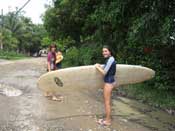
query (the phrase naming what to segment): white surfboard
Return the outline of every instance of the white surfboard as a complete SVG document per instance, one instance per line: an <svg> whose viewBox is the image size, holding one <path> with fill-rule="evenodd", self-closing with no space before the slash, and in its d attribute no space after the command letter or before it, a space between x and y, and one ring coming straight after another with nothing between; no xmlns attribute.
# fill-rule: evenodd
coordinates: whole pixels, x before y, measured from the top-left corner
<svg viewBox="0 0 175 131"><path fill-rule="evenodd" d="M78 89L92 89L94 90L98 88L103 87L104 82L103 81L103 75L96 69L94 65L89 65L91 66L84 66L68 68L63 69L49 72L41 76L38 81L38 87L43 91L61 92L62 91L72 91ZM116 78L117 86L132 84L139 83L150 79L154 77L155 73L152 69L145 67L133 65L131 65L117 64L117 70L115 78Z"/></svg>
<svg viewBox="0 0 175 131"><path fill-rule="evenodd" d="M42 91L55 92L66 91L70 91L78 89L92 89L94 90L98 88L103 87L104 82L103 81L103 75L96 69L94 65L89 65L91 66L83 66L68 68L63 69L49 72L41 76L38 81L38 86ZM149 68L140 66L132 65L116 64L117 70L115 78L116 78L117 86L132 84L139 83L150 79L154 77L156 72Z"/></svg>

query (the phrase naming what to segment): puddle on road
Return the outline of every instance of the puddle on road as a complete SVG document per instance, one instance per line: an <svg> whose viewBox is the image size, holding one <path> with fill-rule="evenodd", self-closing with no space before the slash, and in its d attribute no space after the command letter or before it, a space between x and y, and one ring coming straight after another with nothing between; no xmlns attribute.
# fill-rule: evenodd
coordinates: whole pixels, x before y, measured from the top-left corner
<svg viewBox="0 0 175 131"><path fill-rule="evenodd" d="M9 97L18 96L22 95L22 91L11 86L4 84L0 83L0 94L2 94Z"/></svg>

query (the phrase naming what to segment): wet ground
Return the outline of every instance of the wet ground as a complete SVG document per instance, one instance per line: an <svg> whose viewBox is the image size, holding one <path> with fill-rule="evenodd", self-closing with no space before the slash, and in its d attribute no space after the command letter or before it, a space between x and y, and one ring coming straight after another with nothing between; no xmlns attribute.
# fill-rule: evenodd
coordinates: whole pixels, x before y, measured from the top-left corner
<svg viewBox="0 0 175 131"><path fill-rule="evenodd" d="M103 127L96 124L96 120L103 117L104 113L102 91L101 89L92 91L84 90L66 92L62 94L64 98L62 102L57 102L49 100L43 97L42 93L37 87L37 80L40 75L46 72L45 64L45 58L31 58L33 59L21 60L13 62L0 60L0 127L0 131L175 131L175 117L171 116L166 113L162 111L148 106L133 100L121 97L117 97L115 91L113 92L112 111L112 115L113 121L112 126L108 127Z"/></svg>

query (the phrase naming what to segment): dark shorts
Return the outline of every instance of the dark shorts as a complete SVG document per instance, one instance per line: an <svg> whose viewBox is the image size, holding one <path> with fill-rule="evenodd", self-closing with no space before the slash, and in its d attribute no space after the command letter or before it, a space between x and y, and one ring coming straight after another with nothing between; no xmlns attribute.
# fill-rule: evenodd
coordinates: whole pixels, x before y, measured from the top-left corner
<svg viewBox="0 0 175 131"><path fill-rule="evenodd" d="M61 69L62 67L61 63L57 63L56 65L57 69Z"/></svg>
<svg viewBox="0 0 175 131"><path fill-rule="evenodd" d="M107 83L111 83L111 84L115 82L115 80L114 76L105 76L104 78L104 82Z"/></svg>

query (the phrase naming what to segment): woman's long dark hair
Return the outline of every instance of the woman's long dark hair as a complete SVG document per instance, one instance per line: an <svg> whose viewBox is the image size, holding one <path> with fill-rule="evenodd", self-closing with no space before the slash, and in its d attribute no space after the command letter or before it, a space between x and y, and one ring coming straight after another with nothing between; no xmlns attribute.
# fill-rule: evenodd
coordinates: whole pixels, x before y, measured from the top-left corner
<svg viewBox="0 0 175 131"><path fill-rule="evenodd" d="M52 48L57 48L55 44L51 44L49 47L49 51L51 51Z"/></svg>
<svg viewBox="0 0 175 131"><path fill-rule="evenodd" d="M53 54L52 55L54 58L54 64L56 61L56 52L51 52L52 47L53 48L57 49L55 48L57 48L55 44L51 44L49 47L49 51Z"/></svg>
<svg viewBox="0 0 175 131"><path fill-rule="evenodd" d="M114 52L112 48L110 46L106 45L105 45L102 47L108 49L111 54L111 56L114 56Z"/></svg>

